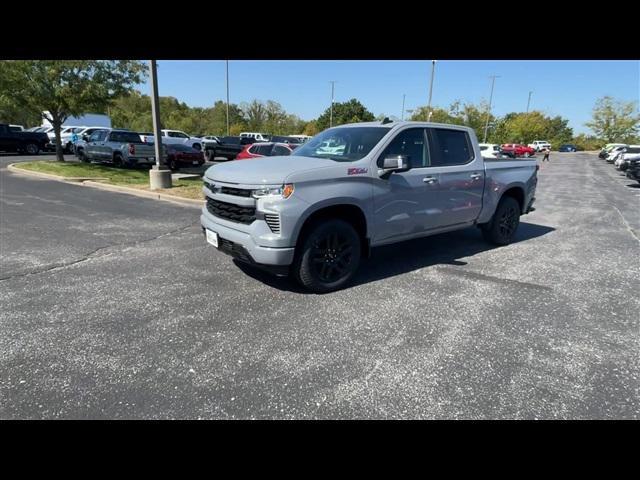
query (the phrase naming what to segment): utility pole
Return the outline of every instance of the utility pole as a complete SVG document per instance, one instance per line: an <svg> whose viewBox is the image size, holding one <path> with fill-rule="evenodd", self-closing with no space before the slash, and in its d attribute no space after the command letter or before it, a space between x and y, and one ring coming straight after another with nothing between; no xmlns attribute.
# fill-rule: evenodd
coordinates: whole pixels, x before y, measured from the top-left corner
<svg viewBox="0 0 640 480"><path fill-rule="evenodd" d="M334 84L337 82L333 81L330 81L331 85L332 85L331 92L331 97L330 116L330 129L332 126L333 118L333 114L334 94Z"/></svg>
<svg viewBox="0 0 640 480"><path fill-rule="evenodd" d="M436 60L432 60L431 78L430 83L429 93L428 106L428 121L432 120L431 119L432 113L433 113L431 109L432 95L433 86L435 69Z"/></svg>
<svg viewBox="0 0 640 480"><path fill-rule="evenodd" d="M404 121L405 106L405 102L406 94L403 94L402 111L401 116L401 120Z"/></svg>
<svg viewBox="0 0 640 480"><path fill-rule="evenodd" d="M229 110L229 62L230 61L226 60L226 118L227 132L227 136L230 136L230 131Z"/></svg>
<svg viewBox="0 0 640 480"><path fill-rule="evenodd" d="M150 60L151 91L153 128L155 141L155 155L156 165L149 171L150 185L151 190L172 187L172 182L171 171L165 167L162 155L163 152L160 120L159 101L158 87L156 65L156 60Z"/></svg>
<svg viewBox="0 0 640 480"><path fill-rule="evenodd" d="M529 91L529 93L527 105L526 113L529 113L530 102L531 100L531 96L533 92L534 91Z"/></svg>
<svg viewBox="0 0 640 480"><path fill-rule="evenodd" d="M495 79L500 77L495 75L491 75L493 76L488 77L492 79L490 95L489 104L488 108L486 121L484 135L483 143L486 143L488 128L489 120L491 111L492 99L494 89Z"/></svg>

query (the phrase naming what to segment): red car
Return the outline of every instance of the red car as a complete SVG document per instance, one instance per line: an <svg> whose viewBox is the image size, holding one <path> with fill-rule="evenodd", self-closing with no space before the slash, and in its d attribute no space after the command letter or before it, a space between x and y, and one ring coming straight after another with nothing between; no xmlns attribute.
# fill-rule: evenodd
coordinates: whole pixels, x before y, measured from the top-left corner
<svg viewBox="0 0 640 480"><path fill-rule="evenodd" d="M293 144L266 142L261 143L255 143L248 145L236 156L236 160L264 157L265 156L288 156L299 145Z"/></svg>
<svg viewBox="0 0 640 480"><path fill-rule="evenodd" d="M171 170L176 170L181 166L199 166L203 165L205 160L203 153L187 145L177 144L166 145L167 157L166 162Z"/></svg>
<svg viewBox="0 0 640 480"><path fill-rule="evenodd" d="M521 157L526 156L530 157L535 155L535 149L532 148L526 145L518 144L502 144L501 147L501 153L514 157Z"/></svg>

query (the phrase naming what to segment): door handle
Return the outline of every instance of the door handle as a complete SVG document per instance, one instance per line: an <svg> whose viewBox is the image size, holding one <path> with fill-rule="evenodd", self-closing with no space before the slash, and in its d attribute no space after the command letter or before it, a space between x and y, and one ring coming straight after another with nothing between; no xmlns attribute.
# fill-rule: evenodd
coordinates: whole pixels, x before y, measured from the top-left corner
<svg viewBox="0 0 640 480"><path fill-rule="evenodd" d="M476 173L472 173L470 176L471 179L473 180L477 180L481 178L482 176L482 174Z"/></svg>
<svg viewBox="0 0 640 480"><path fill-rule="evenodd" d="M423 182L428 184L432 184L437 182L437 178L433 176L427 176L423 178Z"/></svg>

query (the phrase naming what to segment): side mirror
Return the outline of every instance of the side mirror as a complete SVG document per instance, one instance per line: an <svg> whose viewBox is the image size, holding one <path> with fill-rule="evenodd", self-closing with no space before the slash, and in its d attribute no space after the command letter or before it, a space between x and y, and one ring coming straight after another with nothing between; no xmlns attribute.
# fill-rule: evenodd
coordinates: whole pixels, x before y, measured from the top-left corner
<svg viewBox="0 0 640 480"><path fill-rule="evenodd" d="M410 170L409 157L405 155L388 155L384 157L382 169L384 174L388 174L396 172L404 172Z"/></svg>

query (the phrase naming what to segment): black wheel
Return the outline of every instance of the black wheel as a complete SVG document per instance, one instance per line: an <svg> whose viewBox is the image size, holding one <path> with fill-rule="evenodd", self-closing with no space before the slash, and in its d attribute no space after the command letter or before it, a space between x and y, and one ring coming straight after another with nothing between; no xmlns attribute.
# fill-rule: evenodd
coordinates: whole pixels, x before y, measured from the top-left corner
<svg viewBox="0 0 640 480"><path fill-rule="evenodd" d="M77 155L80 161L84 162L85 163L89 163L90 161L90 159L85 155L84 150L85 149L81 148L77 150Z"/></svg>
<svg viewBox="0 0 640 480"><path fill-rule="evenodd" d="M170 170L174 171L178 170L179 166L177 160L176 162L175 158L170 158L168 161L168 166Z"/></svg>
<svg viewBox="0 0 640 480"><path fill-rule="evenodd" d="M69 143L66 144L64 150L65 153L73 153L73 144L69 142Z"/></svg>
<svg viewBox="0 0 640 480"><path fill-rule="evenodd" d="M113 163L116 168L120 168L124 167L124 161L121 155L120 154L116 154L113 158Z"/></svg>
<svg viewBox="0 0 640 480"><path fill-rule="evenodd" d="M481 226L482 232L485 239L490 242L499 245L505 245L510 244L519 226L520 214L520 204L512 197L503 197L500 202L490 222Z"/></svg>
<svg viewBox="0 0 640 480"><path fill-rule="evenodd" d="M215 155L214 150L208 149L206 149L204 154L205 156L205 160L208 161L213 161L215 157Z"/></svg>
<svg viewBox="0 0 640 480"><path fill-rule="evenodd" d="M304 239L293 266L293 272L298 282L311 291L318 293L323 293L333 291L343 287L352 277L358 268L361 253L360 238L355 229L347 222L340 220L328 220L314 225Z"/></svg>
<svg viewBox="0 0 640 480"><path fill-rule="evenodd" d="M38 154L40 149L39 148L37 144L32 143L29 143L25 146L24 150L27 154L32 155L36 155Z"/></svg>

